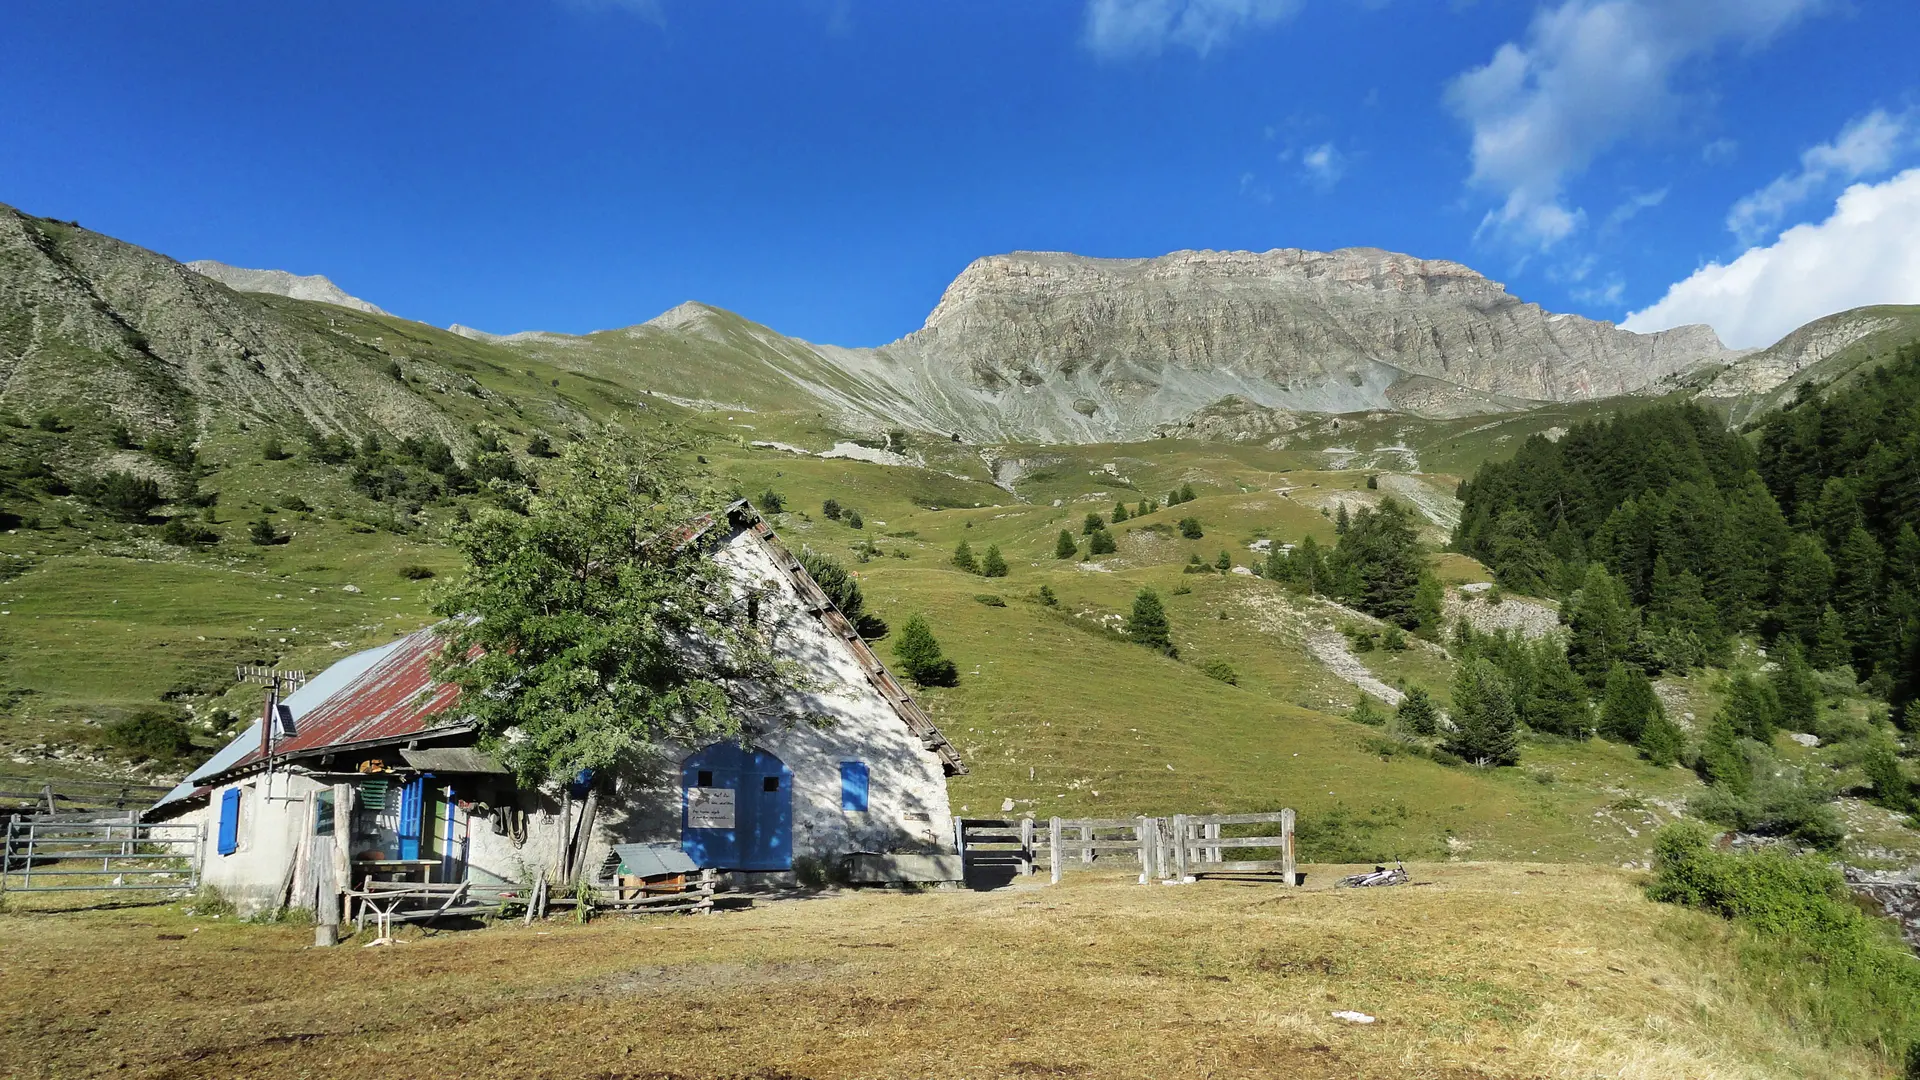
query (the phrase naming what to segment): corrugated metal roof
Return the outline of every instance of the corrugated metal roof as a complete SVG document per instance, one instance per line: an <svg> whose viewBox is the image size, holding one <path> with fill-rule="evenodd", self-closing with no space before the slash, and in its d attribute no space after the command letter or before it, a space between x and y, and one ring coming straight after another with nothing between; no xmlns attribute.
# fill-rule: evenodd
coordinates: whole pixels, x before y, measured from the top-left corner
<svg viewBox="0 0 1920 1080"><path fill-rule="evenodd" d="M332 668L318 679L334 689L296 720L297 735L274 743L275 757L302 756L336 747L405 737L438 726L438 716L456 701L460 690L453 684L435 684L429 669L444 647L441 639L432 626L394 642L375 662L347 681L332 680ZM257 763L261 758L257 743L247 754L223 772Z"/></svg>
<svg viewBox="0 0 1920 1080"><path fill-rule="evenodd" d="M333 664L281 701L298 722L310 711L395 650L401 642L395 641L353 654ZM189 774L187 778L155 804L154 810L189 797L205 778L227 771L237 765L258 749L260 741L260 722L256 720L226 746Z"/></svg>
<svg viewBox="0 0 1920 1080"><path fill-rule="evenodd" d="M624 873L645 877L698 872L698 866L678 844L667 843L612 844L612 851L618 856Z"/></svg>

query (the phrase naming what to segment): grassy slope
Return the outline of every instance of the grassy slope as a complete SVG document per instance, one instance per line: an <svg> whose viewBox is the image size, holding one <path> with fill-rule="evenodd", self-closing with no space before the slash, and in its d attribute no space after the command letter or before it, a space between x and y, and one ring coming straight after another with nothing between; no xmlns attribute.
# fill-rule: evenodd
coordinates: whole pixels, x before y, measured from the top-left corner
<svg viewBox="0 0 1920 1080"><path fill-rule="evenodd" d="M168 1077L355 1075L395 1070L422 1077L728 1076L859 1077L1017 1076L1378 1078L1635 1077L1641 1080L1882 1077L1886 1066L1850 1049L1821 1047L1808 1024L1786 1021L1737 970L1738 932L1710 917L1645 901L1626 872L1584 867L1479 864L1412 867L1418 887L1334 892L1326 886L1343 868L1316 865L1299 893L1216 881L1180 888L1142 887L1103 872L1076 874L1059 888L914 895L871 893L780 903L710 918L599 919L588 925L521 926L516 918L485 934L417 935L398 948L312 950L310 930L186 917L177 905L48 917L0 915L0 1056L10 1075ZM1379 1019L1364 1027L1333 1019L1333 1010L1359 1010Z"/></svg>

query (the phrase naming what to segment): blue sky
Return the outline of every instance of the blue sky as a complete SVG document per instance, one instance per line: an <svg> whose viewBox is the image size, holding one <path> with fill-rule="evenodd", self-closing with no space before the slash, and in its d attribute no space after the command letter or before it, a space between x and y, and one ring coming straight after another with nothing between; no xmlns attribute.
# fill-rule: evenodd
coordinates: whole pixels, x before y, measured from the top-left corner
<svg viewBox="0 0 1920 1080"><path fill-rule="evenodd" d="M326 274L350 292L427 323L579 331L632 324L693 297L815 341L871 346L912 331L970 259L1020 248L1145 257L1179 249L1374 246L1468 263L1543 306L1646 327L1709 320L1735 345L1763 344L1807 318L1864 302L1920 302L1920 171L1920 3L1843 0L1065 0L1025 3L712 3L687 0L464 0L460 4L50 3L9 4L0 77L0 202L70 220L177 257Z"/></svg>

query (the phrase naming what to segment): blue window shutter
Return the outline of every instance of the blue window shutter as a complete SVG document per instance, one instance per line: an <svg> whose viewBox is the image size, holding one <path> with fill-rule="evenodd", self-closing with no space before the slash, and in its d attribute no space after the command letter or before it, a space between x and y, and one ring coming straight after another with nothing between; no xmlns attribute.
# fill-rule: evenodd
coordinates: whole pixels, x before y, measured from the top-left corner
<svg viewBox="0 0 1920 1080"><path fill-rule="evenodd" d="M220 855L232 855L237 849L237 838L241 793L238 788L230 788L224 792L222 797L217 839L217 850Z"/></svg>
<svg viewBox="0 0 1920 1080"><path fill-rule="evenodd" d="M855 812L867 812L869 803L869 771L866 763L855 761L841 763L840 767L842 786L842 811Z"/></svg>

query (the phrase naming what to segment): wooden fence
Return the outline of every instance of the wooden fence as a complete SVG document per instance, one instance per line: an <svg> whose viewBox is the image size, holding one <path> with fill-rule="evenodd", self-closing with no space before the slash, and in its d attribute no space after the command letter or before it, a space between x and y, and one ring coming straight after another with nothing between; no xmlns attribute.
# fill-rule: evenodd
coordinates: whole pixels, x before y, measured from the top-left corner
<svg viewBox="0 0 1920 1080"><path fill-rule="evenodd" d="M1184 882L1211 875L1277 874L1287 885L1296 882L1294 835L1296 812L1288 809L1269 813L1092 819L1053 818L1043 823L1031 818L1005 819L955 819L956 845L968 870L996 868L1022 876L1034 873L1043 852L1054 884L1069 866L1093 866L1102 858L1128 858L1138 866L1140 883L1161 880ZM1270 850L1272 858L1245 857Z"/></svg>
<svg viewBox="0 0 1920 1080"><path fill-rule="evenodd" d="M15 775L0 775L0 810L39 815L64 814L98 810L145 810L171 789L165 787L132 783L85 781L37 778Z"/></svg>

